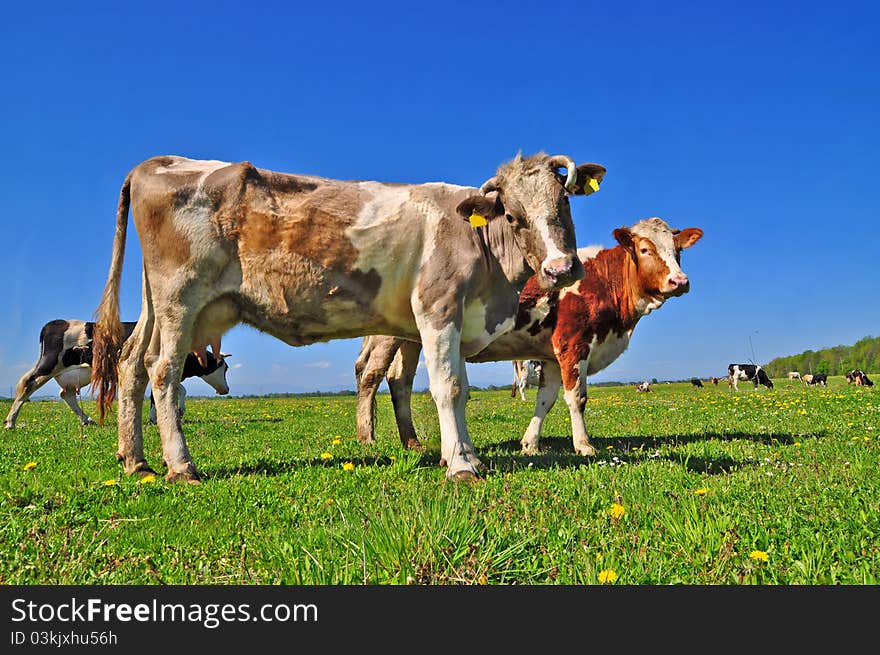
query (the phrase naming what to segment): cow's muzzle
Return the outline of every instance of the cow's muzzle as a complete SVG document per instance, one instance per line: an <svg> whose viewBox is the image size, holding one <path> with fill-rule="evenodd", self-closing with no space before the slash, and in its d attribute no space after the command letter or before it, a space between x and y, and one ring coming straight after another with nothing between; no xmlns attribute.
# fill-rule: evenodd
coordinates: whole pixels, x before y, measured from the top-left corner
<svg viewBox="0 0 880 655"><path fill-rule="evenodd" d="M667 280L667 288L666 295L679 296L689 291L690 286L688 277L682 274L682 275L671 277Z"/></svg>
<svg viewBox="0 0 880 655"><path fill-rule="evenodd" d="M583 265L577 257L563 257L543 262L540 279L541 286L547 289L560 289L570 285L584 277L585 273Z"/></svg>

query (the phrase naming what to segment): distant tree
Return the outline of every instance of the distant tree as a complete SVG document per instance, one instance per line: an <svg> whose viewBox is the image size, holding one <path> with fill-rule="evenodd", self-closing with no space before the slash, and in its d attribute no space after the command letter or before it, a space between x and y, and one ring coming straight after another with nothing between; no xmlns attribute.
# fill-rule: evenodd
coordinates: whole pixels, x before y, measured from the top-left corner
<svg viewBox="0 0 880 655"><path fill-rule="evenodd" d="M656 385L658 382L657 378L652 378L651 383Z"/></svg>

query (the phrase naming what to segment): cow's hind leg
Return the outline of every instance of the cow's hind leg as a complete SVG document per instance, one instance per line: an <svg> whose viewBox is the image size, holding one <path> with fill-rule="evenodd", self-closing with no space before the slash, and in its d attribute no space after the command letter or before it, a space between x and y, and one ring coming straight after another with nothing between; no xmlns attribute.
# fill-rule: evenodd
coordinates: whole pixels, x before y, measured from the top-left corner
<svg viewBox="0 0 880 655"><path fill-rule="evenodd" d="M379 386L387 371L400 345L400 340L393 337L383 336L370 336L363 339L361 350L355 364L355 369L357 392L357 439L363 443L375 443L375 433L376 395Z"/></svg>
<svg viewBox="0 0 880 655"><path fill-rule="evenodd" d="M534 414L521 441L522 453L530 455L539 453L539 444L543 422L546 416L554 405L558 397L559 389L563 386L559 364L555 361L548 361L544 364L538 390Z"/></svg>
<svg viewBox="0 0 880 655"><path fill-rule="evenodd" d="M82 425L93 425L97 423L87 415L82 409L78 402L77 396L78 388L67 386L61 389L60 396L67 404L70 408L79 418Z"/></svg>
<svg viewBox="0 0 880 655"><path fill-rule="evenodd" d="M4 423L5 429L14 429L17 421L17 417L23 406L28 400L30 396L47 382L52 379L52 375L41 375L38 373L39 363L35 368L24 374L16 386L16 395Z"/></svg>
<svg viewBox="0 0 880 655"><path fill-rule="evenodd" d="M117 426L118 438L117 459L122 462L124 472L143 476L155 473L145 459L143 445L143 427L142 412L144 395L148 381L145 359L154 339L154 318L149 308L145 305L136 327L130 337L124 342L119 365L119 373Z"/></svg>
<svg viewBox="0 0 880 655"><path fill-rule="evenodd" d="M193 483L200 483L200 477L190 455L182 429L180 410L180 380L182 376L182 369L192 338L192 330L185 330L179 324L175 325L166 319L163 325L160 352L156 358L147 357L147 368L155 402L157 421L162 444L163 460L168 470L165 477L168 482L186 481Z"/></svg>
<svg viewBox="0 0 880 655"><path fill-rule="evenodd" d="M402 446L406 449L422 450L422 446L417 437L412 417L411 398L414 379L417 370L421 344L409 341L403 341L400 346L387 374L387 378L397 425Z"/></svg>

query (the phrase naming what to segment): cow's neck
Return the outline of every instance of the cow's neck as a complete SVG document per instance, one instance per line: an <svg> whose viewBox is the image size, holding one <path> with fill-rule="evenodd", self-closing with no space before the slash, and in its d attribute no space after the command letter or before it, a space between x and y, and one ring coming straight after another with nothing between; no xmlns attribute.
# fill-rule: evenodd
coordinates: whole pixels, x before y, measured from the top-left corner
<svg viewBox="0 0 880 655"><path fill-rule="evenodd" d="M639 320L663 304L663 299L645 295L642 290L635 262L626 250L621 246L599 251L594 261L600 276L608 281L608 291L611 296L612 305L616 307L622 331L631 331Z"/></svg>
<svg viewBox="0 0 880 655"><path fill-rule="evenodd" d="M515 239L513 228L501 216L488 223L485 229L488 243L491 254L497 261L506 279L519 290L534 273L529 265Z"/></svg>

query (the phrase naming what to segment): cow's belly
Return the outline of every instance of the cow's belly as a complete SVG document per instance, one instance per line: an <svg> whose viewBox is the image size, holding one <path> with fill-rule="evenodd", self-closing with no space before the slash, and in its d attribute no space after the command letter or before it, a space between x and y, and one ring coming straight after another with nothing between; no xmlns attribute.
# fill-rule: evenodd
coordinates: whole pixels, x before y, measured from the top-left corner
<svg viewBox="0 0 880 655"><path fill-rule="evenodd" d="M62 389L73 389L77 391L91 382L91 367L85 363L84 365L67 368L54 377L56 381Z"/></svg>
<svg viewBox="0 0 880 655"><path fill-rule="evenodd" d="M467 357L467 361L475 363L482 362L505 361L519 359L551 360L555 358L551 343L551 332L548 328L531 335L525 328L506 333L490 343L487 347L475 354Z"/></svg>
<svg viewBox="0 0 880 655"><path fill-rule="evenodd" d="M604 369L619 357L627 349L630 338L631 332L626 332L622 334L610 332L603 341L597 342L591 346L589 358L588 375L591 375Z"/></svg>

